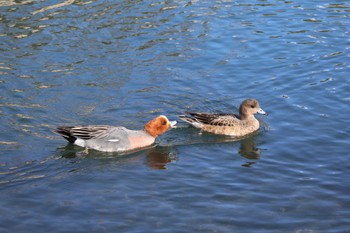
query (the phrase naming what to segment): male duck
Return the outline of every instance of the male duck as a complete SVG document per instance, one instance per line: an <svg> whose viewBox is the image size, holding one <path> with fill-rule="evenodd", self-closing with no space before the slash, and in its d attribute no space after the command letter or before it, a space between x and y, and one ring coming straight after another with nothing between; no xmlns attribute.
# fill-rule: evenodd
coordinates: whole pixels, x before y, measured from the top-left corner
<svg viewBox="0 0 350 233"><path fill-rule="evenodd" d="M166 116L161 115L150 121L145 125L143 130L130 130L124 127L120 127L104 125L78 126L60 126L54 131L62 136L71 143L89 149L93 149L106 152L123 152L133 150L140 148L146 147L154 143L156 137L164 133L176 124L176 121L169 121Z"/></svg>
<svg viewBox="0 0 350 233"><path fill-rule="evenodd" d="M206 113L190 112L186 113L190 116L183 115L179 116L182 120L204 131L212 133L237 137L242 137L251 134L259 129L259 122L253 115L257 113L267 115L261 108L257 100L253 99L245 99L241 104L239 110L239 116L234 114L213 113Z"/></svg>

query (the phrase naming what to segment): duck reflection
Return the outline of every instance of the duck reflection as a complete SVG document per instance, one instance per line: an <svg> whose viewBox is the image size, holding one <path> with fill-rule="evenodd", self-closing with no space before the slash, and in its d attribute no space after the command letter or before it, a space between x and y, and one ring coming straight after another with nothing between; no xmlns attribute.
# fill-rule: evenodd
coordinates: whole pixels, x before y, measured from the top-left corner
<svg viewBox="0 0 350 233"><path fill-rule="evenodd" d="M77 147L72 144L67 144L66 146L58 148L57 151L59 156L63 158L73 158L80 157L82 152L77 151Z"/></svg>
<svg viewBox="0 0 350 233"><path fill-rule="evenodd" d="M252 160L256 160L260 159L261 150L260 149L256 147L256 144L257 134L253 134L248 137L244 138L234 137L210 135L202 135L203 139L203 142L208 143L232 143L237 144L235 143L240 143L240 146L238 152L241 156L247 159Z"/></svg>
<svg viewBox="0 0 350 233"><path fill-rule="evenodd" d="M146 152L147 153L146 160L146 164L152 169L158 170L167 169L167 164L168 164L177 160L177 154L175 150L170 147L157 147L152 149L151 149Z"/></svg>
<svg viewBox="0 0 350 233"><path fill-rule="evenodd" d="M132 153L122 153L124 154L116 153L111 153L103 152L92 150L85 151L78 147L68 143L65 147L59 148L59 153L60 157L69 159L72 158L89 157L102 159L100 158L111 158L118 159L118 162L127 162L141 160L145 161L141 163L143 163L152 169L156 170L160 170L167 169L167 164L168 164L177 160L177 155L176 151L173 147L165 146L149 147L151 148L140 151L135 151ZM143 156L146 154L146 157Z"/></svg>
<svg viewBox="0 0 350 233"><path fill-rule="evenodd" d="M240 147L238 153L243 157L250 160L258 160L260 159L261 151L260 149L256 147L256 143L255 136L252 136L254 137L244 139L240 141ZM257 162L250 161L245 162L247 163L242 164L242 166L246 167L250 167L256 163Z"/></svg>
<svg viewBox="0 0 350 233"><path fill-rule="evenodd" d="M248 136L250 137L243 138L239 138L223 136L216 136L214 139L214 135L204 135L203 133L202 137L204 138L203 142L208 143L231 143L236 146L238 142L239 143L239 147L238 152L241 156L249 160L250 160L243 164L241 165L245 167L250 167L257 162L251 160L259 160L261 155L261 151L260 149L256 147L256 142L258 135L259 134L255 134Z"/></svg>
<svg viewBox="0 0 350 233"><path fill-rule="evenodd" d="M256 143L254 138L247 138L249 139L244 139L241 141L240 142L240 146L239 153L241 156L250 160L256 160L260 159L260 155L261 153L260 149L256 147Z"/></svg>

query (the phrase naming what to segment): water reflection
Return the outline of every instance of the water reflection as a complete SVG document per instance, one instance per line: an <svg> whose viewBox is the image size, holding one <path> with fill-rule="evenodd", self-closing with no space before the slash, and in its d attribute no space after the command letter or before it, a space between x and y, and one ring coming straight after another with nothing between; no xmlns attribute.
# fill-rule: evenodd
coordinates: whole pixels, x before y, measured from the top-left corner
<svg viewBox="0 0 350 233"><path fill-rule="evenodd" d="M175 130L171 131L177 136L175 143L177 145L187 145L204 144L227 143L231 143L235 146L238 142L240 145L238 152L242 157L252 160L256 160L260 159L261 150L256 147L256 142L258 138L259 133L258 131L244 137L234 137L221 135L217 135L199 131L190 126L186 127L178 127L176 131ZM261 121L261 126L263 131L268 129L268 125Z"/></svg>
<svg viewBox="0 0 350 233"><path fill-rule="evenodd" d="M261 153L260 149L256 147L256 143L254 138L250 138L246 139L242 139L244 140L240 141L240 145L239 154L243 157L252 160L256 160L260 159L260 153Z"/></svg>
<svg viewBox="0 0 350 233"><path fill-rule="evenodd" d="M167 169L167 164L168 164L177 160L177 154L175 150L171 147L158 147L147 151L146 160L146 165L150 167L152 169L158 170Z"/></svg>
<svg viewBox="0 0 350 233"><path fill-rule="evenodd" d="M250 167L257 162L251 160L259 160L261 157L261 150L256 146L257 134L244 138L229 138L225 137L221 142L224 143L228 143L230 142L234 144L232 145L237 145L237 143L239 143L239 147L237 153L241 156L246 159L248 159L242 166L246 167ZM217 140L216 143L218 142Z"/></svg>
<svg viewBox="0 0 350 233"><path fill-rule="evenodd" d="M66 146L58 149L58 153L59 157L70 159L77 158L83 158L85 157L99 159L117 159L119 163L128 163L140 161L147 166L152 169L159 170L167 169L167 164L168 164L177 160L177 152L173 147L169 146L153 146L147 149L143 149L138 151L134 151L126 153L110 153L91 150L86 151L79 147L72 144L67 144Z"/></svg>
<svg viewBox="0 0 350 233"><path fill-rule="evenodd" d="M257 149L255 139L254 137L252 138L242 139L244 140L240 141L240 145L239 154L243 157L250 160L258 160L260 159L260 155L261 151L258 147ZM250 167L256 163L257 162L248 161L245 163L241 165L245 167Z"/></svg>

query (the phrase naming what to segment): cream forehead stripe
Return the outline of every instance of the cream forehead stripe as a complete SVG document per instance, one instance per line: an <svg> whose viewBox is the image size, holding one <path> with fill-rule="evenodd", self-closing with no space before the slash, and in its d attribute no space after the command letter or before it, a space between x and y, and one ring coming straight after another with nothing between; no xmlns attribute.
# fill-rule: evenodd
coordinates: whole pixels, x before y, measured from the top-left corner
<svg viewBox="0 0 350 233"><path fill-rule="evenodd" d="M163 118L167 121L169 121L167 117L165 115L161 115L157 118Z"/></svg>

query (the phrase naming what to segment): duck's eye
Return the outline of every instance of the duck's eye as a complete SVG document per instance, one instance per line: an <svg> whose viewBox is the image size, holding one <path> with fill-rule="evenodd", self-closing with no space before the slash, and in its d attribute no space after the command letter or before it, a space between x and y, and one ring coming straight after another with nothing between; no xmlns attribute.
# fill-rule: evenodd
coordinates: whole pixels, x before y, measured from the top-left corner
<svg viewBox="0 0 350 233"><path fill-rule="evenodd" d="M251 108L255 108L255 106L253 105L251 105Z"/></svg>
<svg viewBox="0 0 350 233"><path fill-rule="evenodd" d="M166 121L162 121L162 125L166 125L168 123Z"/></svg>

